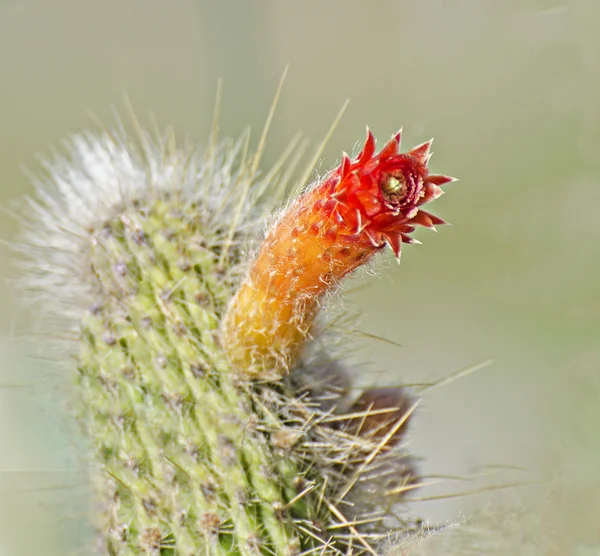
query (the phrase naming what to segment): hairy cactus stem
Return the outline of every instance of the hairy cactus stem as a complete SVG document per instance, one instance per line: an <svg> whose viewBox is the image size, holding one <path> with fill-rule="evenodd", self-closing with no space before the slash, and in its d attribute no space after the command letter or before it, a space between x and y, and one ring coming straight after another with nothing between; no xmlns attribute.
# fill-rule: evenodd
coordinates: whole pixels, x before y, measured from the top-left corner
<svg viewBox="0 0 600 556"><path fill-rule="evenodd" d="M432 227L443 222L420 207L441 194L440 186L452 178L428 174L429 143L399 155L400 133L375 156L375 139L370 132L363 150L353 161L344 154L341 165L309 188L275 217L250 266L246 257L260 239L257 232L279 199L283 181L295 159L288 156L260 180L255 173L260 155L246 156L247 139L218 142L214 133L207 150L176 148L171 132L157 138L148 134L138 127L138 145L121 129L73 137L67 156L46 164L47 178L36 181L37 194L24 213L21 243L22 287L46 327L77 331L79 340L59 347L76 360L77 371L72 403L89 445L91 480L101 509L93 516L102 552L115 555L144 554L212 555L371 554L393 525L393 505L402 500L403 486L416 481L411 461L400 446L413 405L402 388L372 389L353 396L350 376L344 364L330 353L301 350L309 336L320 300L345 276L389 244L397 256L417 225ZM240 203L267 191L272 204Z"/></svg>

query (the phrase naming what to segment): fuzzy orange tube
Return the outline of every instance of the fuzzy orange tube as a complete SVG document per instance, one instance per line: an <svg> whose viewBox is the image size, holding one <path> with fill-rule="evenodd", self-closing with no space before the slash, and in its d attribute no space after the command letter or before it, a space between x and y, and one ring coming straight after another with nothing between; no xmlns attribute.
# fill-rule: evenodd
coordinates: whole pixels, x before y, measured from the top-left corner
<svg viewBox="0 0 600 556"><path fill-rule="evenodd" d="M410 235L418 225L432 228L445 222L420 207L442 195L441 185L455 180L447 176L430 174L428 168L431 140L406 153L399 153L401 135L400 131L375 155L375 137L369 130L364 148L353 161L344 152L341 164L311 186L288 206L272 224L258 254L231 303L223 320L221 340L231 363L240 374L255 379L278 379L289 371L309 333L323 296L343 278L388 245L399 259L402 244L416 242Z"/></svg>

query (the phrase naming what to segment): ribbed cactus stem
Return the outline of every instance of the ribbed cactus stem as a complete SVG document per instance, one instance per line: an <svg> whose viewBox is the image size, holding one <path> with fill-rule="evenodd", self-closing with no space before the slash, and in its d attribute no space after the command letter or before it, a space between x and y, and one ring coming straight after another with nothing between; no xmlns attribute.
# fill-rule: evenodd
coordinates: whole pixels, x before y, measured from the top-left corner
<svg viewBox="0 0 600 556"><path fill-rule="evenodd" d="M82 350L79 363L80 416L102 469L97 487L100 492L111 494L104 509L110 552L117 554L173 548L177 553L194 554L205 544L216 554L257 553L269 550L279 554L293 553L300 545L291 520L280 513L295 493L285 486L295 474L294 466L277 461L265 435L254 430L258 423L250 394L235 385L236 378L229 369L216 342L216 333L223 307L229 298L232 284L218 267L219 249L205 239L210 236L194 205L182 203L177 195L166 195L130 208L92 233L90 263L99 286L93 309L85 315L82 327ZM304 499L286 512L297 520L306 514Z"/></svg>
<svg viewBox="0 0 600 556"><path fill-rule="evenodd" d="M255 198L259 191L278 202L270 187L289 170L282 164L259 182L256 177L257 158L246 155L247 139L219 144L214 139L207 150L176 150L170 134L155 139L141 131L137 146L123 131L74 138L69 157L48 164L49 179L38 182L38 198L29 204L21 249L25 271L22 284L45 324L76 331L79 341L63 344L65 360L75 358L78 371L74 405L89 445L94 490L101 506L94 519L104 553L122 556L135 554L212 555L372 554L394 524L408 531L406 521L395 522L395 507L416 479L412 463L400 446L414 405L402 388L382 388L355 393L345 364L326 351L312 349L307 336L324 293L388 242L397 253L417 224L429 226L442 221L417 207L439 195L439 186L451 178L428 175L428 146L400 156L398 135L375 157L372 134L355 162L348 159L276 218L253 262L247 260L273 204L260 208Z"/></svg>

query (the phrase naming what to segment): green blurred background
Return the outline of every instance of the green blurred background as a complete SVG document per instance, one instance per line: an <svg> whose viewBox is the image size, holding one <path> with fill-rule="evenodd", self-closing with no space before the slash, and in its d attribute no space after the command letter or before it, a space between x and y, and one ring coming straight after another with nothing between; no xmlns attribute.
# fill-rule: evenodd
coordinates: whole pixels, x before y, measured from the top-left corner
<svg viewBox="0 0 600 556"><path fill-rule="evenodd" d="M585 435L581 457L570 448L571 421L595 424L582 414L578 391L590 396L590 388L571 388L576 379L598 370L600 195L600 104L600 37L597 32L600 4L595 0L488 0L306 1L102 0L0 0L0 205L7 206L32 190L21 167L37 169L36 154L48 155L69 134L95 125L89 112L110 123L126 92L140 115L154 114L161 125L173 124L180 137L202 141L208 135L217 80L224 78L222 135L237 135L249 124L257 138L285 64L291 65L265 157L265 169L299 130L316 146L347 97L352 101L323 155L322 172L363 139L366 123L382 141L404 125L404 148L435 136L432 170L460 177L434 209L454 226L418 233L425 245L406 248L400 267L388 255L379 261L369 287L351 296L353 305L365 314L361 330L401 343L402 348L372 339L356 338L372 379L381 383L426 383L491 357L493 366L427 393L412 428L410 450L425 459L421 466L425 474L470 475L492 464L520 466L540 475L563 466L559 461L596 456L590 439ZM36 339L30 335L31 318L20 309L9 284L11 251L2 245L0 253L0 550L1 556L86 554L85 493L77 460L57 411L64 401L53 383L53 365L31 357ZM453 519L491 501L483 496L414 503L414 511L433 519ZM472 483L449 481L418 493L420 497L474 489ZM0 238L11 240L19 226L4 213L0 213ZM492 484L532 477L525 472L493 477ZM509 490L493 498L521 500L521 491Z"/></svg>

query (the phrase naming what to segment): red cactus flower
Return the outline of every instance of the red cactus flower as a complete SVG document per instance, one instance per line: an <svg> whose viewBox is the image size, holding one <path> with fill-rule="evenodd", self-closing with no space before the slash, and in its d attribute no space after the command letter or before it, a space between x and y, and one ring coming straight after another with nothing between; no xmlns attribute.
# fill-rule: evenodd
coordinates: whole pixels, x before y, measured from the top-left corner
<svg viewBox="0 0 600 556"><path fill-rule="evenodd" d="M455 179L441 175L430 175L427 166L430 156L431 140L404 154L399 153L401 131L396 134L384 147L378 155L374 156L376 138L368 131L366 143L358 157L353 161L344 153L341 165L327 176L320 186L313 191L312 195L325 194L336 202L322 212L344 225L338 226L338 233L356 240L361 244L370 243L375 250L387 243L399 258L402 243L411 243L415 241L410 235L418 224L432 229L436 225L445 223L442 219L419 208L424 204L437 198L443 193L440 186Z"/></svg>
<svg viewBox="0 0 600 556"><path fill-rule="evenodd" d="M405 153L399 153L401 132L397 133L376 156L374 135L368 131L364 148L353 161L345 152L340 165L310 187L289 206L272 225L257 257L225 316L223 328L223 342L233 363L239 363L239 369L251 369L251 375L258 377L278 377L287 372L309 331L322 295L341 279L387 245L391 247L396 257L400 256L402 244L416 242L410 235L418 225L433 228L445 221L420 207L442 195L441 185L455 180L447 176L430 174L427 166L430 156L431 140Z"/></svg>

